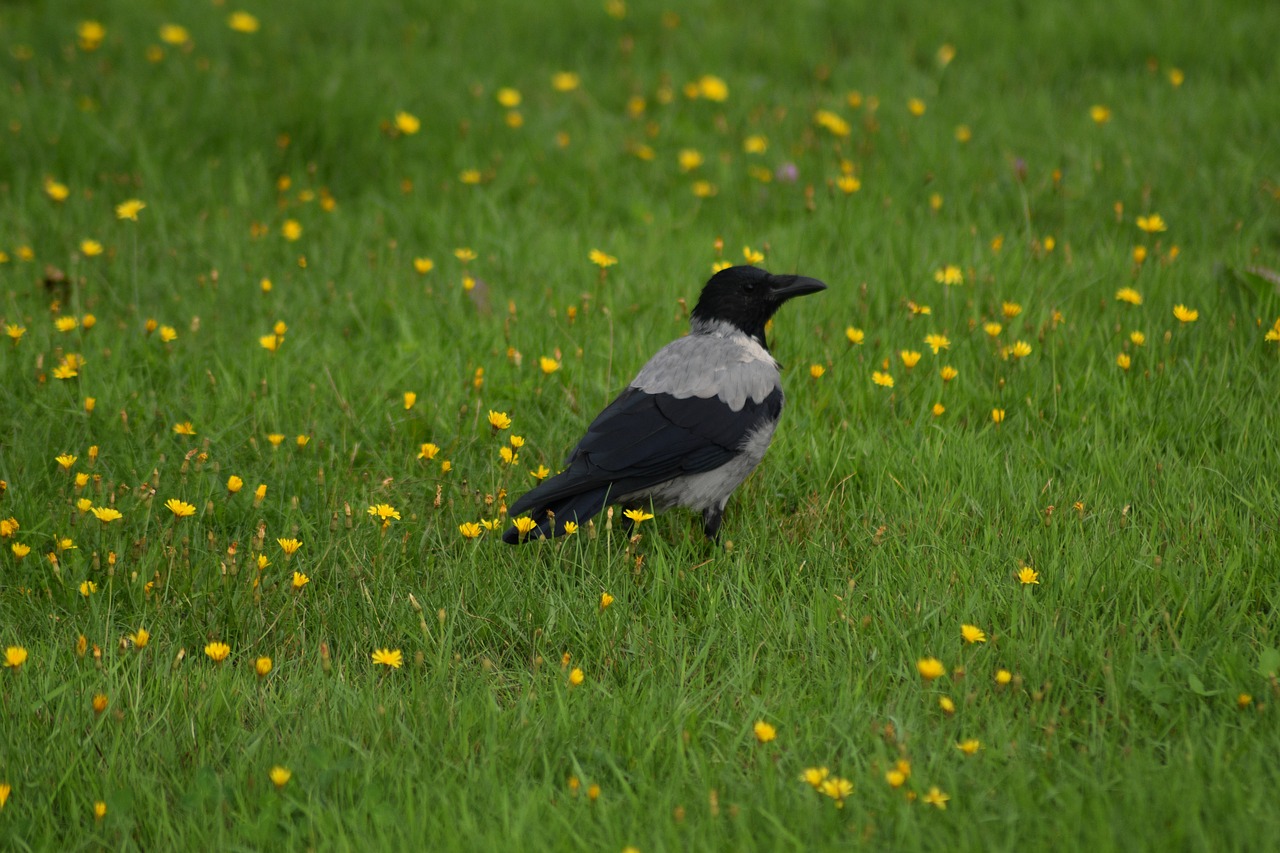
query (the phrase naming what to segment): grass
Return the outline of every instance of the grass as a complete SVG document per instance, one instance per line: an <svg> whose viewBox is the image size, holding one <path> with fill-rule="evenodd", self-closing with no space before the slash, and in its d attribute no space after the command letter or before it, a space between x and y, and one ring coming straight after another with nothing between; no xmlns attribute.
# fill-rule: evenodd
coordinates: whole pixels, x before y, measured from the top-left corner
<svg viewBox="0 0 1280 853"><path fill-rule="evenodd" d="M26 329L0 347L0 517L19 523L0 543L0 647L28 657L0 677L0 845L7 849L413 848L446 849L1259 849L1277 835L1277 518L1275 279L1280 243L1275 16L1248 2L1165 9L1114 1L984 11L911 2L861 9L692 3L673 15L650 5L458 3L447 13L320 1L296 10L259 7L256 32L232 30L225 4L11 4L0 11L6 156L0 160L0 325ZM589 420L657 348L686 329L687 307L717 261L740 261L744 245L766 254L766 267L822 277L831 289L785 307L771 332L789 400L767 461L731 500L720 549L701 541L698 518L676 511L642 524L634 540L605 522L564 541L507 549L492 531L467 542L458 525L502 518L503 492L521 493L540 464L554 470ZM853 782L839 802L799 779L812 766ZM513 466L497 456L513 434L526 439ZM288 326L275 353L259 344L278 321ZM948 673L930 682L916 666L936 656ZM1168 229L1146 234L1134 220L1158 212ZM382 503L399 511L384 529L366 510ZM402 651L403 668L374 665L382 648ZM92 17L106 32L83 43L76 24ZM85 358L74 378L54 376L72 352ZM147 204L132 222L114 211L131 197ZM190 40L161 41L165 22L182 23ZM399 110L421 119L417 134L396 130ZM620 260L604 271L587 260L593 248ZM576 72L577 88L556 91L552 74ZM960 625L980 626L987 641L965 644ZM215 640L231 647L221 665L204 653ZM911 772L898 788L885 778L903 760ZM511 429L491 429L489 410L509 413ZM76 504L120 511L108 524ZM950 340L936 356L923 341L933 332ZM934 280L954 264L963 284Z"/></svg>

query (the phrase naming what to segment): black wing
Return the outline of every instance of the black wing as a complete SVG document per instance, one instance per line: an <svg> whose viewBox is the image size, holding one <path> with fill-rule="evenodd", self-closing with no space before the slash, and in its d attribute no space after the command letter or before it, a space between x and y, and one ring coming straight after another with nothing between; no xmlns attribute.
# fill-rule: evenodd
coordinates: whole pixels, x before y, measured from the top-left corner
<svg viewBox="0 0 1280 853"><path fill-rule="evenodd" d="M564 510L572 509L580 523L601 510L614 497L642 491L677 477L712 470L730 461L749 434L762 425L778 418L784 397L779 386L759 404L748 398L742 410L735 412L717 398L677 398L668 394L652 394L630 386L597 416L568 458L565 470L518 499L509 509L511 517L532 509L538 522L548 509L565 519Z"/></svg>

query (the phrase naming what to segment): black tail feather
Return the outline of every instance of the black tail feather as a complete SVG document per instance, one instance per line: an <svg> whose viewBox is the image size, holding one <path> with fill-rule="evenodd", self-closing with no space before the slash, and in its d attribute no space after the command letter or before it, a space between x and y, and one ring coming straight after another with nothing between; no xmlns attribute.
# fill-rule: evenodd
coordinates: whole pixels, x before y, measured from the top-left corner
<svg viewBox="0 0 1280 853"><path fill-rule="evenodd" d="M584 525L607 506L610 489L608 485L584 493L565 497L546 504L535 506L530 515L537 522L537 526L523 537L513 524L504 531L502 540L510 545L564 534L564 526L568 521ZM513 508L520 505L524 501L523 497Z"/></svg>

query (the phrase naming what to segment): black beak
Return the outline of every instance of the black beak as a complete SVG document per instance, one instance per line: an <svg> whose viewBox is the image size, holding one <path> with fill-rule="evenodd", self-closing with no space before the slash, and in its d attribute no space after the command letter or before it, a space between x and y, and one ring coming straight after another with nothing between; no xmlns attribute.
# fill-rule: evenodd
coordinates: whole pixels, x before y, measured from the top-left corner
<svg viewBox="0 0 1280 853"><path fill-rule="evenodd" d="M827 285L821 281L814 278L796 275L770 275L770 284L773 298L776 302L780 303L794 297L815 293L827 289Z"/></svg>

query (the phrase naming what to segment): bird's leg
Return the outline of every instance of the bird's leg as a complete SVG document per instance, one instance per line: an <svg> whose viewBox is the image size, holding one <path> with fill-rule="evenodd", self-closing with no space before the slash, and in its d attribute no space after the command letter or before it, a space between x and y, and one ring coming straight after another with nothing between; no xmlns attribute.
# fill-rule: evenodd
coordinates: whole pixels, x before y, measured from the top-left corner
<svg viewBox="0 0 1280 853"><path fill-rule="evenodd" d="M724 509L723 505L708 507L703 513L704 521L704 533L707 538L714 542L718 542L718 532L720 528L723 516Z"/></svg>

